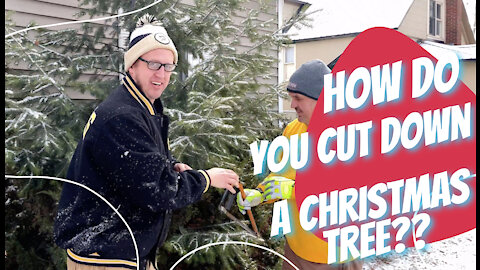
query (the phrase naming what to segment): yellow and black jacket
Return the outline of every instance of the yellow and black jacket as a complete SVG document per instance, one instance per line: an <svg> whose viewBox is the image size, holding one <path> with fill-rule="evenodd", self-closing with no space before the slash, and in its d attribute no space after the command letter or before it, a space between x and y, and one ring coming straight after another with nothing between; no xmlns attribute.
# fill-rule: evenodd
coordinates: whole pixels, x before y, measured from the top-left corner
<svg viewBox="0 0 480 270"><path fill-rule="evenodd" d="M161 102L158 98L152 105L140 90L128 73L122 84L103 102L96 108L89 120L71 161L67 178L89 187L105 198L119 211L131 228L135 237L140 257L140 269L144 269L146 260L154 261L155 249L163 243L167 235L173 209L182 208L199 200L210 184L209 176L205 171L189 170L178 174L173 168L175 161L170 154L167 142L169 119L164 115ZM64 184L54 227L54 237L57 245L67 250L67 255L74 261L85 264L136 268L136 255L132 239L126 226L110 207L98 197L80 186L69 184Z"/></svg>

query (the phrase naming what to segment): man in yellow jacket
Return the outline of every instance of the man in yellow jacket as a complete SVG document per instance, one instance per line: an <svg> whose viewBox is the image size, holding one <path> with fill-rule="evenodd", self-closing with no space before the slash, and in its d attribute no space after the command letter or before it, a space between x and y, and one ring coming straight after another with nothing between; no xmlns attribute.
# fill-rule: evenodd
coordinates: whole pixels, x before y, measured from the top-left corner
<svg viewBox="0 0 480 270"><path fill-rule="evenodd" d="M296 171L288 165L281 173L272 173L261 183L254 189L245 189L246 197L244 201L238 194L237 199L238 207L242 213L249 209L262 203L271 203L278 200L288 199L290 213L292 214L293 228L293 232L286 235L286 242L284 250L286 258L302 270L358 270L362 269L362 262L358 260L336 264L327 265L327 259L328 253L327 242L322 240L312 233L302 229L299 220L298 210L296 205L294 188L296 175ZM287 88L288 93L291 98L291 108L295 109L298 118L288 124L282 135L288 138L293 135L306 132L309 123L314 111L316 103L324 85L324 76L332 71L320 60L313 60L304 64L296 71L292 75L289 81ZM287 270L294 269L289 263L284 262L281 270Z"/></svg>

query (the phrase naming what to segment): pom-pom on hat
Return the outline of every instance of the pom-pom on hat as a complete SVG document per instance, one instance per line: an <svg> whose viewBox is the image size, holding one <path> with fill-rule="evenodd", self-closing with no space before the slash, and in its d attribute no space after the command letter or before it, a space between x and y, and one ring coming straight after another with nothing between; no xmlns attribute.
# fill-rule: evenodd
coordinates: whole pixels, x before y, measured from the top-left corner
<svg viewBox="0 0 480 270"><path fill-rule="evenodd" d="M160 48L172 51L174 58L174 64L176 64L178 60L178 54L174 44L167 32L160 22L152 15L146 14L137 21L135 30L131 33L129 45L129 48L124 56L125 70L126 72L140 56L152 50Z"/></svg>
<svg viewBox="0 0 480 270"><path fill-rule="evenodd" d="M313 99L318 100L321 92L324 86L324 75L331 73L330 69L323 61L319 60L313 60L303 64L300 68L293 73L289 80L287 87L287 91L304 95Z"/></svg>

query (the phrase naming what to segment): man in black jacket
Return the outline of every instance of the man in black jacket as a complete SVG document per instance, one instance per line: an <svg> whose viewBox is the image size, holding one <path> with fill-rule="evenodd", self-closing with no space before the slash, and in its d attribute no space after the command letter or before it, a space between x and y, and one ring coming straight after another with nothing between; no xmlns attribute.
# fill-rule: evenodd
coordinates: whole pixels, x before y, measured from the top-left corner
<svg viewBox="0 0 480 270"><path fill-rule="evenodd" d="M131 269L154 269L155 255L156 250L166 239L171 217L172 210L184 207L199 200L209 187L226 188L235 193L233 186L238 187L238 175L231 170L216 168L205 170L194 170L186 164L175 161L170 154L168 147L168 132L169 118L163 114L163 107L159 98L169 83L170 76L178 60L177 51L166 31L154 17L147 14L137 22L137 28L132 32L129 48L124 57L126 74L120 86L103 102L95 109L85 127L82 139L77 146L66 177L94 190L116 207L129 225L135 237L141 265L136 264L136 253L132 238L126 226L110 207L99 198L87 190L72 184L64 184L55 223L54 234L56 243L67 251L67 269Z"/></svg>

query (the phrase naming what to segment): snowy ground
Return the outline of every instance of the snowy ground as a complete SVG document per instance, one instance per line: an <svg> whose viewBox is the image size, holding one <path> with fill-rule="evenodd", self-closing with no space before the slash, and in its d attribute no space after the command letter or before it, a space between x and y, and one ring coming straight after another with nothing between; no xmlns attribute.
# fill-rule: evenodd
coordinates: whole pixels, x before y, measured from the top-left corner
<svg viewBox="0 0 480 270"><path fill-rule="evenodd" d="M388 256L367 261L364 263L363 270L408 270L412 269L423 270L465 270L476 269L476 228L470 231L454 237L430 244L424 249L418 252L414 249L410 248L405 254L399 255L394 252Z"/></svg>

